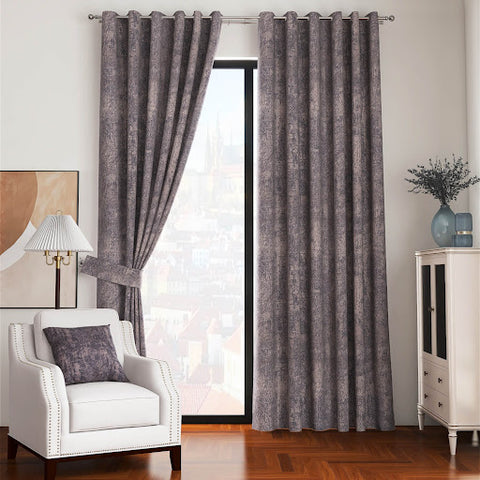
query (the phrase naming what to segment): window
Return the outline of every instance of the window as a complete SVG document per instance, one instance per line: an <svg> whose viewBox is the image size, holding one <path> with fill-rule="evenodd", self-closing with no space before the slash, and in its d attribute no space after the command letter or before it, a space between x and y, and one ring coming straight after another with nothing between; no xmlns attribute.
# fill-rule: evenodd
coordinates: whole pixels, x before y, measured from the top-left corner
<svg viewBox="0 0 480 480"><path fill-rule="evenodd" d="M168 361L181 395L183 422L213 423L218 422L251 422L253 285L253 118L255 61L217 61L214 66L192 148L173 206L157 246L144 272L142 289L147 355Z"/></svg>

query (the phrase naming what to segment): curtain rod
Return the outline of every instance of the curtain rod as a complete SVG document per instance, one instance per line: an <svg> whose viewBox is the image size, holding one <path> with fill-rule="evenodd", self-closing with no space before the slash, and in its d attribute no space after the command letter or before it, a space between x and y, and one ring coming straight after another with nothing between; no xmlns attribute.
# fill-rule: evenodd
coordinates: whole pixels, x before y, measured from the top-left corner
<svg viewBox="0 0 480 480"><path fill-rule="evenodd" d="M251 24L258 22L260 16L222 16L222 20L230 23L234 23ZM393 22L395 19L395 15L391 15L387 16L378 16L379 23L383 23L385 21ZM89 14L88 17L91 20L97 20L101 23L102 15ZM323 16L319 18L322 20L330 20L333 18L329 16ZM310 18L306 16L301 16L296 19L303 20L307 20ZM141 15L140 18L145 19L149 19L152 17L148 15ZM287 18L284 16L275 16L274 19L280 19L284 20ZM117 18L128 18L128 15L117 15ZM171 16L165 16L162 18L171 19L176 17L169 15ZM368 17L360 17L359 20L368 20ZM350 17L341 17L345 20L350 20ZM192 16L185 16L185 18L195 18ZM210 16L204 16L207 19L212 17Z"/></svg>

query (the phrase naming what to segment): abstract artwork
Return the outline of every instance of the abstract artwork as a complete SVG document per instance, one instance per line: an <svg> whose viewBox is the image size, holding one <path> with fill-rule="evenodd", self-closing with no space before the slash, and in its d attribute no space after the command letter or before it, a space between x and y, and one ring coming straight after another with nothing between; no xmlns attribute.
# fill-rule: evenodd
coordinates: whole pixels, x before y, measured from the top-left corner
<svg viewBox="0 0 480 480"><path fill-rule="evenodd" d="M55 285L55 267L46 265L45 256L40 252L25 252L24 247L46 216L60 211L71 216L76 222L78 211L78 171L0 171L0 308L53 308L55 303L54 299ZM76 307L77 273L76 254L72 259L71 265L62 269L61 288L61 307Z"/></svg>

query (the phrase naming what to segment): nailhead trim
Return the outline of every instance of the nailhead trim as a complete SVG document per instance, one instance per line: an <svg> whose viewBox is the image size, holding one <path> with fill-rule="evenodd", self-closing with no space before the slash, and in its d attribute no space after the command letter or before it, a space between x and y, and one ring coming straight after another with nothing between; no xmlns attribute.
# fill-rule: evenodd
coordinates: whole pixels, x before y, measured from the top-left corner
<svg viewBox="0 0 480 480"><path fill-rule="evenodd" d="M49 457L56 454L60 454L61 450L61 407L57 392L52 368L36 363L27 357L24 331L25 325L21 324L13 324L13 332L15 351L17 358L20 363L40 369L42 384L42 388L44 396L47 402L48 410L47 415L48 427L47 454ZM55 402L53 402L49 393L49 385L52 389ZM56 442L56 452L53 451L53 443ZM56 405L56 419L54 418L55 408ZM55 434L54 430L56 430L56 439Z"/></svg>
<svg viewBox="0 0 480 480"><path fill-rule="evenodd" d="M165 363L160 361L161 360L156 360L156 363L159 365L162 378L164 384L167 388L167 392L169 396L170 401L169 404L169 415L170 419L169 438L171 442L172 440L173 426L173 409L172 402L173 404L171 392L166 384L165 377L164 369L163 368L163 363Z"/></svg>
<svg viewBox="0 0 480 480"><path fill-rule="evenodd" d="M112 449L96 450L87 451L79 452L69 452L63 453L58 457L71 456L88 455L122 451L137 450L141 451L142 449L151 448L171 446L176 446L179 444L170 442L155 444L150 444L138 446L139 445L126 447Z"/></svg>
<svg viewBox="0 0 480 480"><path fill-rule="evenodd" d="M138 351L137 351L134 339L133 333L133 329L130 322L126 321L121 321L122 330L125 350L126 350L128 354L133 355L138 355Z"/></svg>
<svg viewBox="0 0 480 480"><path fill-rule="evenodd" d="M172 435L173 433L173 419L175 419L176 427L176 441L180 442L181 428L181 422L177 422L180 417L180 406L179 395L173 382L171 371L167 362L159 360L157 361L160 365L162 372L162 376L168 391L170 398L170 416L171 422L170 436L170 440L173 441ZM173 415L173 403L172 394L175 398L176 402L176 416ZM164 366L168 375L166 379L163 369Z"/></svg>

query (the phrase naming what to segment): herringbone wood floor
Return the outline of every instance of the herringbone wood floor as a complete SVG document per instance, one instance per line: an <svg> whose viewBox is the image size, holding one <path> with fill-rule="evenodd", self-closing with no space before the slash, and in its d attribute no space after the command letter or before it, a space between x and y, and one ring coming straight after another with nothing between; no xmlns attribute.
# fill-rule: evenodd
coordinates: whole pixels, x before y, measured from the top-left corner
<svg viewBox="0 0 480 480"><path fill-rule="evenodd" d="M171 472L168 453L143 454L94 460L88 460L58 464L57 480L108 480L112 479L125 480L240 480L244 479L267 480L299 479L332 480L344 479L363 480L401 480L480 479L480 448L471 446L471 433L460 432L457 457L450 457L446 430L441 427L427 427L422 433L415 427L400 427L394 432L339 433L335 431L320 432L306 431L299 433L279 431L269 433L253 431L248 425L184 425L182 431L182 472ZM20 447L16 461L6 461L7 428L0 428L0 480L41 480L43 470L41 461Z"/></svg>

